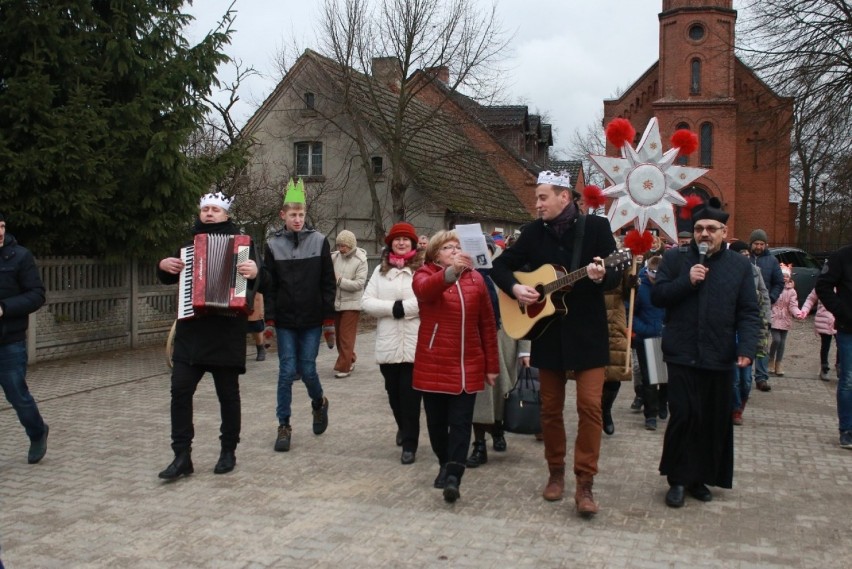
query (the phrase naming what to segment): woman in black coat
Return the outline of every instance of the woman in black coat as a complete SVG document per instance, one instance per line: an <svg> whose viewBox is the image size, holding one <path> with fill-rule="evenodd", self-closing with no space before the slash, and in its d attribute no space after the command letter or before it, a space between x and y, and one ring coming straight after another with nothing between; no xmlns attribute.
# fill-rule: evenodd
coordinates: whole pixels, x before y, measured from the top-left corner
<svg viewBox="0 0 852 569"><path fill-rule="evenodd" d="M221 453L213 473L220 474L232 471L236 465L235 450L239 440L241 424L241 408L238 377L245 372L246 351L247 315L207 313L178 321L176 326L171 383L171 401L172 447L176 458L166 469L159 473L159 478L172 480L194 472L191 457L191 446L194 435L192 399L198 384L205 372L211 372L220 404L222 422L220 428ZM214 234L237 235L241 231L229 218L228 211L232 200L218 193L203 196L200 203L199 219L193 228L193 234ZM263 278L255 261L253 243L250 247L250 259L237 265L237 272L248 280L248 302L251 307L256 286L255 278ZM165 284L177 284L184 262L177 256L162 259L158 266L158 278Z"/></svg>

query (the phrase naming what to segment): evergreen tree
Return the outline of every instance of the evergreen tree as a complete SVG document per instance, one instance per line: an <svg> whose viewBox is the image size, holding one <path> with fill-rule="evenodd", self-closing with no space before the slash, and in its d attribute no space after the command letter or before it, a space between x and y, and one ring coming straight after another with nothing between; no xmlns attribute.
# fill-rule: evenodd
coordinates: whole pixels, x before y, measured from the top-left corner
<svg viewBox="0 0 852 569"><path fill-rule="evenodd" d="M231 13L224 14L220 27L193 46L181 34L192 18L180 12L184 0L0 0L0 208L7 216L10 232L39 255L136 256L154 258L175 247L195 213L199 196L242 157L243 150L239 144L216 156L188 156L185 150L192 133L202 126L207 109L202 98L217 84L216 68L227 59L222 47L230 42Z"/></svg>

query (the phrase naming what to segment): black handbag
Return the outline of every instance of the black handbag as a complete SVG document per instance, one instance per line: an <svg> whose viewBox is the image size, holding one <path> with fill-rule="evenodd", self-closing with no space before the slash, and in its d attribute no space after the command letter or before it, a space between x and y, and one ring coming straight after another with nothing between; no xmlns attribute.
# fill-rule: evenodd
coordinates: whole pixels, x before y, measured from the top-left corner
<svg viewBox="0 0 852 569"><path fill-rule="evenodd" d="M503 426L505 431L518 434L536 434L541 432L540 413L540 393L538 380L534 377L531 368L525 366L520 371L514 387L505 395Z"/></svg>

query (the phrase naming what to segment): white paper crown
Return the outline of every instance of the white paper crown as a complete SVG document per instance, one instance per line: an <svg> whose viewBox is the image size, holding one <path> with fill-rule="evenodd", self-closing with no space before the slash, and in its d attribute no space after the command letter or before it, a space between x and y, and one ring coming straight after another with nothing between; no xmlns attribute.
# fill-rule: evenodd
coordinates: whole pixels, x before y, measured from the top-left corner
<svg viewBox="0 0 852 569"><path fill-rule="evenodd" d="M199 204L199 208L209 205L215 205L227 211L229 211L231 205L234 199L233 197L229 198L225 196L222 192L217 192L215 193L209 193L202 196Z"/></svg>
<svg viewBox="0 0 852 569"><path fill-rule="evenodd" d="M547 171L543 171L538 175L537 184L549 184L566 188L571 189L570 178L569 172L565 171L559 172Z"/></svg>

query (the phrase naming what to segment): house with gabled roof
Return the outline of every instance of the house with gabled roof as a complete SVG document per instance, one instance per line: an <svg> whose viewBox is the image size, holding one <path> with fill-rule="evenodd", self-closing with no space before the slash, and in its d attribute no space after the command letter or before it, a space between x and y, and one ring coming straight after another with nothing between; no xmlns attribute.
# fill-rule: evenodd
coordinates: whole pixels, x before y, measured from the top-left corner
<svg viewBox="0 0 852 569"><path fill-rule="evenodd" d="M290 177L302 177L306 187L309 221L330 237L345 228L355 233L360 246L375 254L383 245L383 230L402 217L413 224L419 233L429 234L460 224L480 222L485 233L500 230L509 232L535 217L533 189L540 164L529 160L529 156L546 163L547 144L552 145L551 129L526 113L519 127L527 139L532 124L535 141L523 140L527 154L510 152L502 140L508 137L509 128L490 130L487 122L457 104L442 104L423 89L409 102L400 135L404 156L389 156L394 147L384 143L393 120L401 79L393 74L399 63L389 58L374 59L370 77L341 65L313 51L307 49L243 128L242 135L253 140L251 175L269 179L273 188L282 188ZM402 216L398 215L391 194L392 163L403 169L407 184L402 205Z"/></svg>

